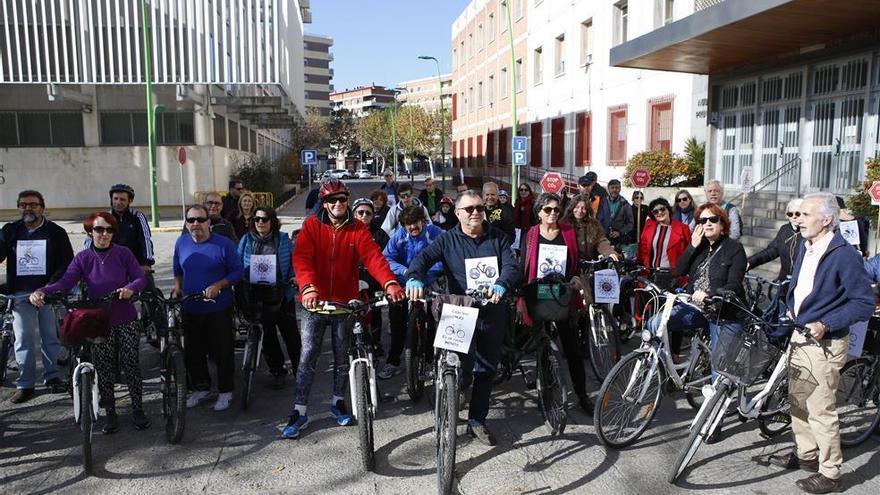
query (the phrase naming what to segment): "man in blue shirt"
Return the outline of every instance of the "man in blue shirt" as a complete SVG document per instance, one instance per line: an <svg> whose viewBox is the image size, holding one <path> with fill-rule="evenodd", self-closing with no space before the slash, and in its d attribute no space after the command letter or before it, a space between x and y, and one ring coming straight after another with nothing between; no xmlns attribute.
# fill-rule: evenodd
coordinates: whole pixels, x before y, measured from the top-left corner
<svg viewBox="0 0 880 495"><path fill-rule="evenodd" d="M187 407L195 407L209 396L211 386L207 363L208 355L216 363L218 379L218 397L214 407L215 412L227 409L231 403L234 379L234 340L231 310L232 299L230 287L242 279L243 268L235 246L227 237L211 234L208 211L201 205L192 205L186 211L186 226L190 235L182 235L176 242L173 260L173 268L175 280L172 296L178 297L201 292L205 297L215 301L190 301L184 304L182 314L184 334L186 339L185 360L190 383L194 391L187 400Z"/></svg>

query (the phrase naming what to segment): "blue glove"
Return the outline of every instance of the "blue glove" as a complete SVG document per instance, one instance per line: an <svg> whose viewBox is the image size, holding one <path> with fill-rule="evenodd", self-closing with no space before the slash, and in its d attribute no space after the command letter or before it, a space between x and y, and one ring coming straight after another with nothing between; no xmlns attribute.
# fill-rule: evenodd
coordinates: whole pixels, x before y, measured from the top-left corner
<svg viewBox="0 0 880 495"><path fill-rule="evenodd" d="M505 287L498 284L494 284L492 287L493 293L499 296L499 297L503 297L506 291Z"/></svg>
<svg viewBox="0 0 880 495"><path fill-rule="evenodd" d="M418 280L410 278L406 283L405 288L405 289L409 290L414 289L423 289L424 287L424 283Z"/></svg>

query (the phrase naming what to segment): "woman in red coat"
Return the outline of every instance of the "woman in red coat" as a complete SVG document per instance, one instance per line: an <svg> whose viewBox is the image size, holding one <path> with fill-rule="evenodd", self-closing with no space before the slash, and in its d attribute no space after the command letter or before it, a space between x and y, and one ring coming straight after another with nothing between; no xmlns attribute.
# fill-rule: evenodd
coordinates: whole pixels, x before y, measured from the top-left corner
<svg viewBox="0 0 880 495"><path fill-rule="evenodd" d="M537 223L537 218L533 208L534 202L534 196L530 185L526 182L521 182L518 189L514 206L514 213L515 227L522 230L523 236L531 227Z"/></svg>
<svg viewBox="0 0 880 495"><path fill-rule="evenodd" d="M671 271L675 266L677 261L687 248L690 242L691 236L689 227L685 224L672 218L672 209L668 202L665 198L657 198L650 202L648 210L650 214L640 238L638 250L638 261L653 274L658 271Z"/></svg>

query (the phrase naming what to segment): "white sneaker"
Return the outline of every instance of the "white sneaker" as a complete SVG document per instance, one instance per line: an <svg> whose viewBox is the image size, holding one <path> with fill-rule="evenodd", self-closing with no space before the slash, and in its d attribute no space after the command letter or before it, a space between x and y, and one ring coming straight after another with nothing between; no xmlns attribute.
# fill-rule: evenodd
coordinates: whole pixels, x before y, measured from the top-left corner
<svg viewBox="0 0 880 495"><path fill-rule="evenodd" d="M382 380L386 380L391 378L401 372L400 367L389 363L386 363L377 373L378 378Z"/></svg>
<svg viewBox="0 0 880 495"><path fill-rule="evenodd" d="M209 396L210 392L208 391L196 391L191 394L187 399L186 406L188 408L193 408L197 406Z"/></svg>
<svg viewBox="0 0 880 495"><path fill-rule="evenodd" d="M215 412L216 411L223 411L228 409L233 399L233 395L230 391L226 393L219 393L217 400L213 408Z"/></svg>

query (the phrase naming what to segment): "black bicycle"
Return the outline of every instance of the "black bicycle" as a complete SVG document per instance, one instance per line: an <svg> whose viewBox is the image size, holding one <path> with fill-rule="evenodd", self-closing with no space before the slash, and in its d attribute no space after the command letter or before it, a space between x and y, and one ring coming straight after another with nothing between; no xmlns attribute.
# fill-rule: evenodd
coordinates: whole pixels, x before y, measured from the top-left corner
<svg viewBox="0 0 880 495"><path fill-rule="evenodd" d="M7 375L8 365L9 360L12 355L14 344L14 335L13 324L14 318L13 313L14 297L9 295L0 294L0 307L4 308L2 314L2 320L0 328L0 384L4 383Z"/></svg>
<svg viewBox="0 0 880 495"><path fill-rule="evenodd" d="M594 285L594 274L597 269L609 266L614 266L612 259L601 257L597 260L580 260L580 267L585 286L584 290L587 295L586 322L588 326L581 331L587 344L590 366L596 378L599 382L603 381L613 367L620 359L621 355L620 330L617 320L612 313L612 305L596 303L597 296Z"/></svg>
<svg viewBox="0 0 880 495"><path fill-rule="evenodd" d="M432 368L431 364L433 353L433 341L434 323L428 307L430 302L437 293L427 294L423 300L409 300L409 315L407 325L407 329L404 352L404 361L408 396L414 402L419 402L424 392L425 382L432 379Z"/></svg>
<svg viewBox="0 0 880 495"><path fill-rule="evenodd" d="M862 356L847 363L841 370L840 381L836 395L837 411L840 424L841 444L845 447L852 447L862 444L875 433L880 432L880 314L876 313L869 323Z"/></svg>

